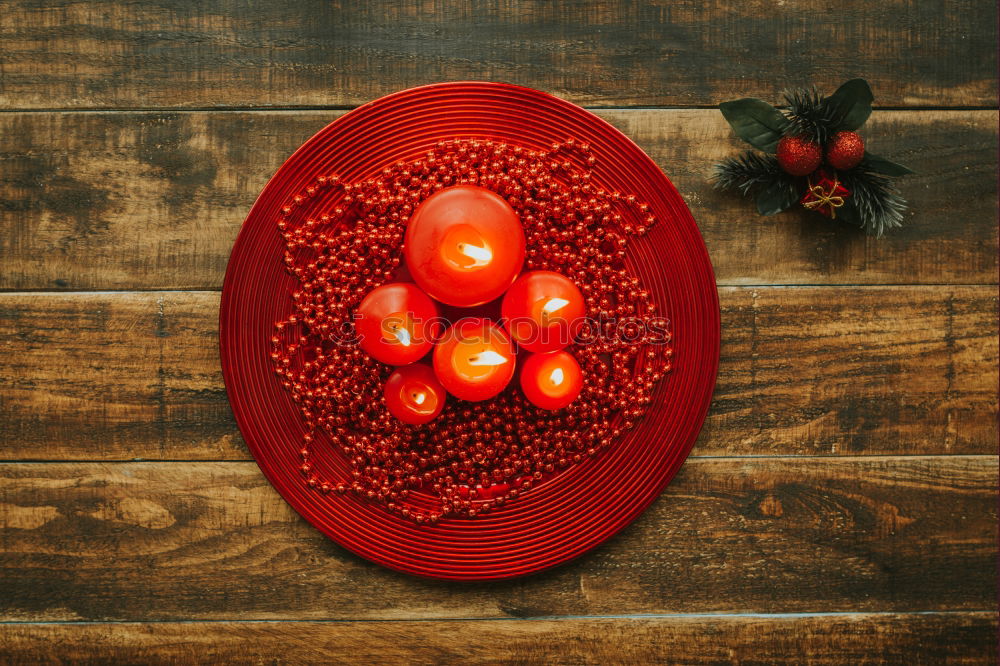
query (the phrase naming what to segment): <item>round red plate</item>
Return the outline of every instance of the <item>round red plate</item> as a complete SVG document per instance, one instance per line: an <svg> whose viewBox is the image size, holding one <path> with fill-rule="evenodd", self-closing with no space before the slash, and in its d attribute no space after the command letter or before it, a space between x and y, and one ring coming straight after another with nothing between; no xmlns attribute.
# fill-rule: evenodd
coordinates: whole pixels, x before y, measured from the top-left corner
<svg viewBox="0 0 1000 666"><path fill-rule="evenodd" d="M226 272L220 312L220 339L222 366L230 402L241 432L262 471L277 490L303 517L346 549L387 567L423 576L468 580L496 579L527 574L565 562L606 540L636 518L660 493L684 461L704 421L717 375L720 334L718 297L711 263L695 222L677 190L644 152L606 121L577 106L538 91L506 84L463 82L425 86L389 95L347 113L316 134L289 158L266 185L238 235ZM659 308L673 323L674 368L660 383L644 419L612 446L536 487L502 509L474 519L445 519L435 525L418 525L350 494L323 494L307 487L298 468L304 426L297 408L275 377L269 355L274 323L292 313L290 294L295 282L282 266L283 244L275 226L281 206L321 174L335 173L349 181L363 180L399 159L414 159L444 138L492 138L539 150L569 138L590 144L598 161L593 178L604 187L633 194L649 203L658 223L647 235L630 240L629 260ZM349 468L338 452L318 441L314 457L333 478L346 478Z"/></svg>

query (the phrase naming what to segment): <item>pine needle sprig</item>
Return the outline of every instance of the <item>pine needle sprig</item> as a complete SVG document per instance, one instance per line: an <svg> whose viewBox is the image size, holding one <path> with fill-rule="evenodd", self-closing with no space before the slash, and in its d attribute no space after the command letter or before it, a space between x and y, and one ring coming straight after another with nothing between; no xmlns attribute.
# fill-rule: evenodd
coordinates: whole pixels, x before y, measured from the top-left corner
<svg viewBox="0 0 1000 666"><path fill-rule="evenodd" d="M755 197L758 212L765 216L777 214L798 204L845 223L857 226L872 236L882 236L886 231L902 226L907 204L894 185L893 178L914 173L910 168L864 150L864 141L855 133L871 116L874 96L867 80L856 78L845 82L831 95L823 97L815 87L791 89L783 93L785 105L777 108L760 99L748 97L720 103L719 109L737 136L760 152L747 152L716 164L712 177L716 188L733 190ZM832 190L830 194L814 191L817 184ZM792 137L805 139L819 145L809 146L802 141L790 141ZM837 133L843 133L836 143L830 144ZM847 191L839 190L837 178ZM801 176L791 176L786 169Z"/></svg>
<svg viewBox="0 0 1000 666"><path fill-rule="evenodd" d="M770 187L787 180L789 187L794 187L795 183L793 178L783 171L775 156L748 151L735 158L728 158L715 165L713 176L716 189L737 190L744 196L757 187Z"/></svg>
<svg viewBox="0 0 1000 666"><path fill-rule="evenodd" d="M803 88L784 92L783 95L788 108L785 114L789 123L789 131L785 135L805 136L818 143L823 144L828 140L839 120L837 110L830 102L830 98L825 98L820 95L816 88L807 89Z"/></svg>
<svg viewBox="0 0 1000 666"><path fill-rule="evenodd" d="M906 201L900 196L891 179L885 175L866 169L864 163L858 167L840 174L844 186L851 191L850 199L859 216L867 233L880 238L887 230L902 226L903 216L906 210Z"/></svg>

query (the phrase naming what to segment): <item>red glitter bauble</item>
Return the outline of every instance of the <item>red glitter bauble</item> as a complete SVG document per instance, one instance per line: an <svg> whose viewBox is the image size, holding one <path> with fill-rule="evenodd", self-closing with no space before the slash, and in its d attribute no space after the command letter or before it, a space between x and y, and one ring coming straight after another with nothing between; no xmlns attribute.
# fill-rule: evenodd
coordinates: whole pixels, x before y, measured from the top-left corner
<svg viewBox="0 0 1000 666"><path fill-rule="evenodd" d="M805 137L799 136L786 136L779 141L776 151L776 158L783 169L788 173L794 176L804 176L810 174L818 168L822 160L822 149L817 143Z"/></svg>
<svg viewBox="0 0 1000 666"><path fill-rule="evenodd" d="M826 161L834 168L840 170L848 170L858 165L864 157L865 149L864 142L860 135L852 131L842 131L834 134L826 144Z"/></svg>

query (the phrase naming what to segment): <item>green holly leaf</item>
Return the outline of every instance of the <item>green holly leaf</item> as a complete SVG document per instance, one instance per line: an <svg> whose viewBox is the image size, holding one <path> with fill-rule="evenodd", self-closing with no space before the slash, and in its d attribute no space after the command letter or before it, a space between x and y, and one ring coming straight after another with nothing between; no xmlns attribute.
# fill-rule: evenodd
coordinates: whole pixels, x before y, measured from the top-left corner
<svg viewBox="0 0 1000 666"><path fill-rule="evenodd" d="M767 153L774 153L778 142L781 138L784 130L787 125L787 121L783 114L769 104L760 99L752 98L745 98L720 104L720 110L735 132L739 137L753 146Z"/></svg>
<svg viewBox="0 0 1000 666"><path fill-rule="evenodd" d="M871 171L894 177L916 173L909 168L866 151L861 165Z"/></svg>
<svg viewBox="0 0 1000 666"><path fill-rule="evenodd" d="M795 188L783 182L776 182L761 191L758 195L756 201L758 211L761 215L768 216L779 213L787 209L793 205L799 200L799 196Z"/></svg>
<svg viewBox="0 0 1000 666"><path fill-rule="evenodd" d="M855 130L859 128L866 122L872 111L871 107L874 97L869 85L864 79L859 78L847 81L827 100L834 114L833 118L840 119L834 131L847 130Z"/></svg>

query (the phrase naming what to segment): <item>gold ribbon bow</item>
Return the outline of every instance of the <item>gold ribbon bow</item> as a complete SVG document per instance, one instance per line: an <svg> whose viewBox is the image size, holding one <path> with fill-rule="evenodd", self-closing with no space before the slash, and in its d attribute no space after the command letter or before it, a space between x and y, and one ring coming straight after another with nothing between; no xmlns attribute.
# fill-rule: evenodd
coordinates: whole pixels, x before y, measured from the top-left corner
<svg viewBox="0 0 1000 666"><path fill-rule="evenodd" d="M830 215L831 219L835 219L835 209L844 205L845 201L844 197L838 195L833 196L840 184L838 179L834 178L832 186L828 192L824 191L822 184L810 185L808 190L817 199L801 204L806 208L811 210L826 205L830 205Z"/></svg>

